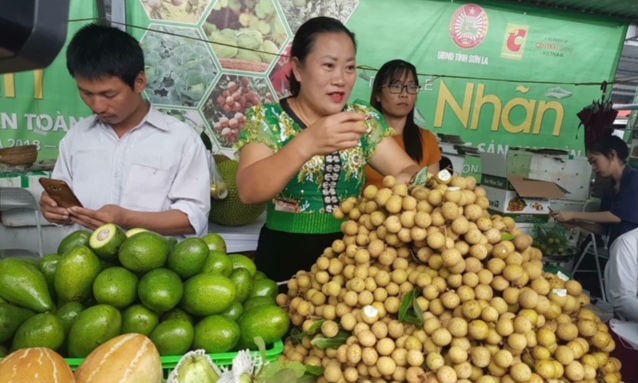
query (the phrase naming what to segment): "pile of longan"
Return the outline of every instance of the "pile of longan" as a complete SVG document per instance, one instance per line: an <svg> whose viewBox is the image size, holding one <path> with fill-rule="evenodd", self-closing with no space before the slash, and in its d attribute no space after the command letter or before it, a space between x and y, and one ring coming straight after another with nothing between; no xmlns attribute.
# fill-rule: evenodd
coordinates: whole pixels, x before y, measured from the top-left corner
<svg viewBox="0 0 638 383"><path fill-rule="evenodd" d="M285 359L323 368L319 382L535 383L548 382L597 383L601 379L608 383L621 382L619 360L608 355L616 347L606 324L586 305L590 303L579 282L543 271L543 255L533 244L533 238L519 229L512 218L491 214L485 190L472 178L439 173L424 186L397 185L391 176L384 179L384 188L366 186L360 199L345 200L334 215L345 220L342 226L343 237L326 249L309 271L300 271L288 283L288 293L277 296L278 304L287 308L292 322L303 335L286 340ZM407 307L420 311L421 320L399 320ZM404 300L409 295L415 297L411 307Z"/></svg>

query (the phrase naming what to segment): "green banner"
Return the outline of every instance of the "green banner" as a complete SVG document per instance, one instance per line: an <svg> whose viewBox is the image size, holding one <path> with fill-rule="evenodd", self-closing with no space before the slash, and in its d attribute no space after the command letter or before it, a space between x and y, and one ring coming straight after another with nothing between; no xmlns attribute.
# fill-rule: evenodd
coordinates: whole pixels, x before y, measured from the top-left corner
<svg viewBox="0 0 638 383"><path fill-rule="evenodd" d="M402 0L401 4L380 0L364 0L347 24L357 34L359 62L376 69L389 59L398 58L412 62L423 76L419 79L424 88L418 99L418 109L426 127L435 133L458 135L482 151L503 151L512 146L525 147L570 149L577 152L583 149L583 131L578 129L579 121L576 115L582 108L601 96L600 82L613 80L627 26L617 22L597 20L583 15L571 15L531 9L521 10L520 6L508 8L497 3L472 4L444 1ZM371 79L375 72L362 70L355 97L369 99Z"/></svg>
<svg viewBox="0 0 638 383"><path fill-rule="evenodd" d="M626 30L626 24L578 15L551 12L494 2L469 3L431 0L180 0L127 0L127 30L140 40L146 56L149 84L146 94L161 109L180 118L210 138L214 151L231 150L243 126L246 109L258 103L271 102L286 95L287 53L295 30L309 17L324 15L340 18L357 35L359 78L352 98L368 100L375 69L388 60L399 58L415 63L423 86L417 106L422 125L433 132L459 136L482 151L505 151L510 146L570 149L578 153L583 148L583 132L578 130L577 111L602 96L599 83L613 79ZM62 53L51 66L42 71L0 75L0 147L34 143L40 146L39 159L55 158L59 141L78 119L91 113L80 99L74 81L68 75ZM73 0L69 36L96 15L95 5L89 1Z"/></svg>
<svg viewBox="0 0 638 383"><path fill-rule="evenodd" d="M90 111L80 99L75 82L68 74L63 48L57 58L44 70L29 71L16 73L0 74L0 147L9 147L30 144L35 144L39 146L38 160L57 158L58 143L68 130L81 118L88 115ZM72 0L70 8L68 37L97 15L95 2L81 0Z"/></svg>

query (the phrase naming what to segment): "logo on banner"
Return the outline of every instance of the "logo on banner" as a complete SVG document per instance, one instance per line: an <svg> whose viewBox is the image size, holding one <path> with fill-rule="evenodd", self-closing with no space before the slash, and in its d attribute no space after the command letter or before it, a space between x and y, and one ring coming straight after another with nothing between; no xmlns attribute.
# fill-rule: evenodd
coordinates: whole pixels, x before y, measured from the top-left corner
<svg viewBox="0 0 638 383"><path fill-rule="evenodd" d="M487 14L483 8L475 4L468 4L459 8L453 15L450 27L450 34L455 44L460 47L466 49L474 48L480 45L484 40L487 34L489 24Z"/></svg>
<svg viewBox="0 0 638 383"><path fill-rule="evenodd" d="M504 40L501 53L501 57L509 59L515 59L519 60L522 59L529 31L527 26L515 24L508 24L505 31Z"/></svg>
<svg viewBox="0 0 638 383"><path fill-rule="evenodd" d="M574 50L573 46L569 45L569 40L559 37L549 36L545 36L540 41L535 44L535 48L539 51L545 56L554 57L558 58L568 56L572 54Z"/></svg>

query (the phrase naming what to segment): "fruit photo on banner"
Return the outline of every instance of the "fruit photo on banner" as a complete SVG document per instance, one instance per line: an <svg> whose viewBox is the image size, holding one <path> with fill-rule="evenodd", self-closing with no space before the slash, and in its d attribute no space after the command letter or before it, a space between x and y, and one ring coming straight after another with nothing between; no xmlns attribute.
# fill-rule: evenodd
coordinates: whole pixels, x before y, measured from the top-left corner
<svg viewBox="0 0 638 383"><path fill-rule="evenodd" d="M201 103L204 96L216 77L218 70L206 43L202 41L198 29L188 28L172 28L151 24L148 32L144 34L140 42L145 54L146 73L149 79L147 90L147 95L152 102L159 104L178 105L188 107L194 107Z"/></svg>
<svg viewBox="0 0 638 383"><path fill-rule="evenodd" d="M274 4L273 0L236 0L227 2L221 1L217 2L208 16L203 27L211 41L213 41L212 47L223 68L231 70L241 70L264 73L277 56L288 37L283 21ZM214 43L223 43L223 45Z"/></svg>
<svg viewBox="0 0 638 383"><path fill-rule="evenodd" d="M191 23L197 22L202 13L212 1L210 0L142 0L143 5L150 18L158 20L174 21L178 22Z"/></svg>
<svg viewBox="0 0 638 383"><path fill-rule="evenodd" d="M511 146L565 149L577 155L583 153L582 140L576 140L578 121L576 115L583 105L600 96L599 82L612 81L627 26L620 22L579 17L569 13L551 12L531 7L524 12L505 3L482 4L460 4L441 1L405 0L390 2L380 0L354 1L262 0L220 0L211 2L192 20L149 17L147 0L129 3L129 24L141 29L162 27L165 32L182 35L181 27L195 30L209 48L202 61L210 54L215 65L200 63L198 69L188 67L189 76L178 98L160 100L172 107L193 107L204 116L206 133L222 147L231 150L242 128L242 117L253 96L242 97L243 93L258 92L262 102L276 102L279 98L288 96L289 48L296 29L308 18L322 15L338 18L355 33L358 45L357 60L360 76L351 99L368 100L376 68L390 59L400 58L415 63L423 86L418 98L417 109L421 125L437 133L457 135L480 151L505 151ZM223 101L225 87L234 82L240 88L250 79L250 90L227 92ZM422 19L428 23L391 22L387 20L407 20ZM200 86L198 81L212 77L210 87ZM164 78L151 79L153 84L162 84ZM195 100L204 91L203 102Z"/></svg>
<svg viewBox="0 0 638 383"><path fill-rule="evenodd" d="M208 136L214 152L224 151L231 152L245 123L245 111L256 104L277 102L279 98L289 96L287 76L290 72L288 57L292 37L299 25L309 18L321 15L336 17L345 23L356 10L359 1L351 0L342 2L326 1L230 0L209 1L195 0L170 1L139 0L127 3L127 18L128 30L141 41L146 57L146 69L149 82L146 96L162 110L168 111Z"/></svg>
<svg viewBox="0 0 638 383"><path fill-rule="evenodd" d="M238 141L240 132L246 121L245 113L250 107L265 103L271 103L275 101L270 88L264 78L224 74L219 80L203 107L203 114L212 126L215 137L223 147L229 147Z"/></svg>

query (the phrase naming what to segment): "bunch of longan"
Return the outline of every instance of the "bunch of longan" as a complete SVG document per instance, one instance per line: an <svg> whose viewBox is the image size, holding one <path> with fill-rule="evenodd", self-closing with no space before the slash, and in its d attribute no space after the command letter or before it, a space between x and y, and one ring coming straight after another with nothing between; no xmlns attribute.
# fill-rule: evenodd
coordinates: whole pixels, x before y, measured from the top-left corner
<svg viewBox="0 0 638 383"><path fill-rule="evenodd" d="M537 383L548 382L597 383L601 378L609 383L620 382L620 362L608 354L616 347L607 327L594 312L585 307L590 303L579 282L544 272L542 252L533 246L533 238L519 229L512 218L490 214L486 191L471 177L441 175L429 179L427 186L396 185L392 176L384 179L385 188L366 186L361 199L346 199L334 214L343 220L343 237L324 250L310 271L300 271L288 282L288 293L277 296L278 303L287 309L292 321L302 335L287 340L284 358L323 368L324 373L317 382Z"/></svg>

